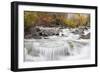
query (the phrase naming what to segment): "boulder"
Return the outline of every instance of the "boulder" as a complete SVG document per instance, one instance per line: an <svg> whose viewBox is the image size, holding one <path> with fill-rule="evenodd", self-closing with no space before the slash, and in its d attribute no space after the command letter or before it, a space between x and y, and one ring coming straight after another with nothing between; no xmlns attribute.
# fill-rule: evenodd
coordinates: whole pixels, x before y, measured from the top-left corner
<svg viewBox="0 0 100 73"><path fill-rule="evenodd" d="M86 34L88 35L81 35L80 38L83 39L90 39L90 33Z"/></svg>

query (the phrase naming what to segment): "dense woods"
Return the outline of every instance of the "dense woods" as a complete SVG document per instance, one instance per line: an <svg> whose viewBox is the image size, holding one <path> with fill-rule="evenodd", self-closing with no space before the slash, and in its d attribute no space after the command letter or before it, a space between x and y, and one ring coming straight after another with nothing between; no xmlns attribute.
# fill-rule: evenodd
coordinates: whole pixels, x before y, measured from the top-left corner
<svg viewBox="0 0 100 73"><path fill-rule="evenodd" d="M36 26L49 27L56 27L67 28L65 27L70 28L77 28L85 26L85 27L90 26L90 15L89 14L81 13L62 13L58 12L60 13L56 12L44 12L30 11L25 11L24 14L24 27L25 35L30 33L37 30L33 28Z"/></svg>
<svg viewBox="0 0 100 73"><path fill-rule="evenodd" d="M47 12L39 12L25 11L24 14L24 20L25 28L27 28L31 26L39 25L44 26L53 26L57 25L55 26L59 25L62 26L63 25L71 27L74 27L85 26L89 25L90 19L90 15L89 14L77 13L61 13Z"/></svg>

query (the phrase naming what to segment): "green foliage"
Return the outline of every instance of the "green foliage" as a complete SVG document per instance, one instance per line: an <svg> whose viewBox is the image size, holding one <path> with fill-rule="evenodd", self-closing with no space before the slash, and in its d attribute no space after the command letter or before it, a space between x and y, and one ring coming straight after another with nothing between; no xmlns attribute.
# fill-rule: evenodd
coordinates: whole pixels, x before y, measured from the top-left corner
<svg viewBox="0 0 100 73"><path fill-rule="evenodd" d="M47 26L58 25L56 26L62 25L63 27L63 23L66 27L67 26L71 28L73 28L81 26L85 26L89 25L90 21L90 17L89 14L75 13L65 13L67 14L63 13L57 13L43 12L39 12L25 11L24 14L24 24L25 28L29 28L33 26L40 25ZM74 15L72 17L68 18L68 15Z"/></svg>
<svg viewBox="0 0 100 73"><path fill-rule="evenodd" d="M90 20L89 15L79 14L73 14L75 15L71 18L65 18L64 20L64 24L68 26L69 27L73 28L81 26L87 26L88 25L90 21L88 20Z"/></svg>
<svg viewBox="0 0 100 73"><path fill-rule="evenodd" d="M75 23L73 20L69 19L65 19L64 22L64 23L66 26L74 28L76 24Z"/></svg>
<svg viewBox="0 0 100 73"><path fill-rule="evenodd" d="M27 28L32 26L32 25L36 24L37 20L38 20L38 16L36 12L24 12L24 24L26 28L27 26Z"/></svg>

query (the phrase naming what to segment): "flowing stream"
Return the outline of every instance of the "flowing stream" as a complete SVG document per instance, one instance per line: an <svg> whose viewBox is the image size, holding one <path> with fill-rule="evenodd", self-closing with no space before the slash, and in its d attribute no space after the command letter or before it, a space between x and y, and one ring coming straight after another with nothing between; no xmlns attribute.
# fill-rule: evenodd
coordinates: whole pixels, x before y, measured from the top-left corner
<svg viewBox="0 0 100 73"><path fill-rule="evenodd" d="M25 53L25 60L30 61L39 61L44 60L42 61L55 60L60 60L64 59L65 60L72 59L87 58L89 56L90 46L90 41L88 40L75 40L77 39L73 40L65 37L52 37L54 38L44 39L35 39L25 40L25 50L26 48Z"/></svg>

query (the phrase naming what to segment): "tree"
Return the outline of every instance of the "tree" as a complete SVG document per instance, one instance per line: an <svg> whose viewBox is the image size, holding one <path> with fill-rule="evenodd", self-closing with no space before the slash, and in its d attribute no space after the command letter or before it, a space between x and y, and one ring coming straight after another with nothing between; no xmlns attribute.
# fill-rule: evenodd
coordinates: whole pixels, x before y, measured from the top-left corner
<svg viewBox="0 0 100 73"><path fill-rule="evenodd" d="M27 29L31 27L32 25L33 27L35 23L36 24L38 19L38 15L37 12L27 11L25 11L24 14L24 25L25 29Z"/></svg>

